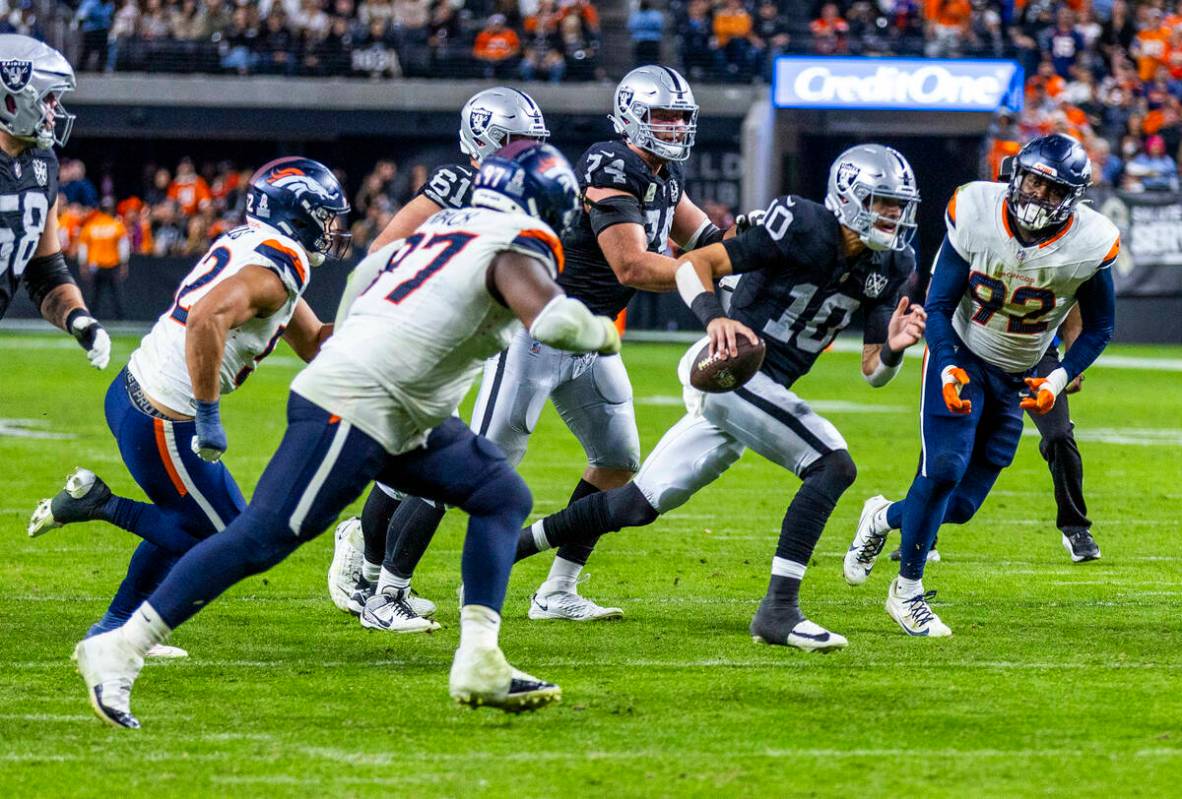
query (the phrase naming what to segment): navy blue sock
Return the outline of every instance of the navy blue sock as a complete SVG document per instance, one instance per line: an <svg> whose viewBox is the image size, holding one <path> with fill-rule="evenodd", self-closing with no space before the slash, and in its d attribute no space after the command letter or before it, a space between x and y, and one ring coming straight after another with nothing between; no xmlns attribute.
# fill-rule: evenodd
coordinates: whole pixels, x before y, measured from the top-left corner
<svg viewBox="0 0 1182 799"><path fill-rule="evenodd" d="M180 516L161 509L154 504L137 501L113 495L100 513L102 519L164 549L180 555L195 546L201 539L190 534L180 527Z"/></svg>
<svg viewBox="0 0 1182 799"><path fill-rule="evenodd" d="M500 614L517 544L517 535L532 506L532 498L524 482L513 472L507 468L505 475L488 483L473 495L463 506L470 516L462 557L462 572L465 604L486 606Z"/></svg>
<svg viewBox="0 0 1182 799"><path fill-rule="evenodd" d="M164 578L179 556L164 550L147 541L142 541L133 554L126 575L103 617L88 630L86 638L115 629L128 620L134 612Z"/></svg>
<svg viewBox="0 0 1182 799"><path fill-rule="evenodd" d="M933 544L946 511L949 499L957 484L950 481L937 481L922 475L917 475L907 495L902 512L902 534L900 576L917 581L922 578L928 552Z"/></svg>

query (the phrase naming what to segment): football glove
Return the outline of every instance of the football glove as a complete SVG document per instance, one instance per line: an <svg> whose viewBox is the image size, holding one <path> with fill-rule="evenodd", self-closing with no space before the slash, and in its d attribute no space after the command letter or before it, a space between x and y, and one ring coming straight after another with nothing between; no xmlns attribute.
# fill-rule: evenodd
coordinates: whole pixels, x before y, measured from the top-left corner
<svg viewBox="0 0 1182 799"><path fill-rule="evenodd" d="M75 308L68 316L66 322L67 331L71 334L85 351L90 364L97 369L103 369L108 365L110 358L111 344L109 335L97 320L92 317L85 309Z"/></svg>
<svg viewBox="0 0 1182 799"><path fill-rule="evenodd" d="M192 451L203 460L213 463L218 461L224 453L228 446L226 434L220 420L219 404L217 400L211 401L205 401L197 400L197 413L195 418L196 432L192 439L191 444Z"/></svg>
<svg viewBox="0 0 1182 799"><path fill-rule="evenodd" d="M766 216L766 210L762 209L754 209L738 216L735 219L736 234L742 234L752 227L759 226L763 224L764 217Z"/></svg>
<svg viewBox="0 0 1182 799"><path fill-rule="evenodd" d="M941 371L943 399L948 410L954 414L961 415L967 415L971 413L972 407L971 400L961 398L961 393L964 387L970 383L969 375L962 368L955 366L948 366Z"/></svg>

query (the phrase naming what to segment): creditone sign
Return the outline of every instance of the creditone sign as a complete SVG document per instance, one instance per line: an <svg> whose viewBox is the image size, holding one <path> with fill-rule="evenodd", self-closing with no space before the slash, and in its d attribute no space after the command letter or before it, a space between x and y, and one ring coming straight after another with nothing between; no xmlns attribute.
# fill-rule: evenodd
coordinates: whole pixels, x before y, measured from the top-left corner
<svg viewBox="0 0 1182 799"><path fill-rule="evenodd" d="M1002 105L1016 111L1022 108L1024 79L1023 70L1016 62L1000 60L872 58L852 57L805 57L783 56L776 59L772 89L773 105L779 108L858 109L993 112Z"/></svg>

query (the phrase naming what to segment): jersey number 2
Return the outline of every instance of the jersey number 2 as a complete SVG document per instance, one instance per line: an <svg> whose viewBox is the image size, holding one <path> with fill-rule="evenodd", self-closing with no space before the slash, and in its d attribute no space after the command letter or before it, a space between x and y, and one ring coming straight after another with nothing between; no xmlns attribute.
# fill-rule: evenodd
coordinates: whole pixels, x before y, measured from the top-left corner
<svg viewBox="0 0 1182 799"><path fill-rule="evenodd" d="M1029 286L1021 286L1015 289L1009 300L1011 304L1026 307L1035 302L1037 306L1018 316L1009 316L1007 332L1032 335L1046 331L1050 323L1038 320L1050 313L1056 305L1056 295L1048 289ZM979 272L972 272L969 279L970 292L977 308L971 320L986 325L996 313L1004 308L1006 301L1006 284Z"/></svg>
<svg viewBox="0 0 1182 799"><path fill-rule="evenodd" d="M231 258L231 254L228 248L222 246L215 249L203 260L201 264L210 263L210 268L204 274L187 284L182 284L176 296L170 317L183 326L187 325L189 307L182 305L182 300L185 296L215 280L228 264Z"/></svg>
<svg viewBox="0 0 1182 799"><path fill-rule="evenodd" d="M477 235L464 232L450 232L452 233L437 234L425 241L423 234L415 234L407 238L406 245L397 252L388 263L384 271L391 272L397 270L411 254L421 249L428 249L442 244L446 245L432 260L406 280L401 282L386 296L386 300L397 305L419 288L465 247Z"/></svg>

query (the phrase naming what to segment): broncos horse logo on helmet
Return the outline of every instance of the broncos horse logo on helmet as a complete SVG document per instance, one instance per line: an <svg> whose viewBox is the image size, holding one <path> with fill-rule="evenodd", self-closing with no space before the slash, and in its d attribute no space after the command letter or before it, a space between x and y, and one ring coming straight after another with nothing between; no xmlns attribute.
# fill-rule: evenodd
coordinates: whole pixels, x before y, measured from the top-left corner
<svg viewBox="0 0 1182 799"><path fill-rule="evenodd" d="M510 213L524 213L544 221L560 238L576 224L582 211L577 179L567 159L554 146L528 141L515 141L486 158L475 180L472 205Z"/></svg>
<svg viewBox="0 0 1182 799"><path fill-rule="evenodd" d="M334 174L323 164L307 158L285 157L270 162L259 169L252 178L247 199L247 217L276 228L302 245L308 253L310 264L320 265L326 257L343 258L352 237L344 230L342 217L351 210L343 189Z"/></svg>

